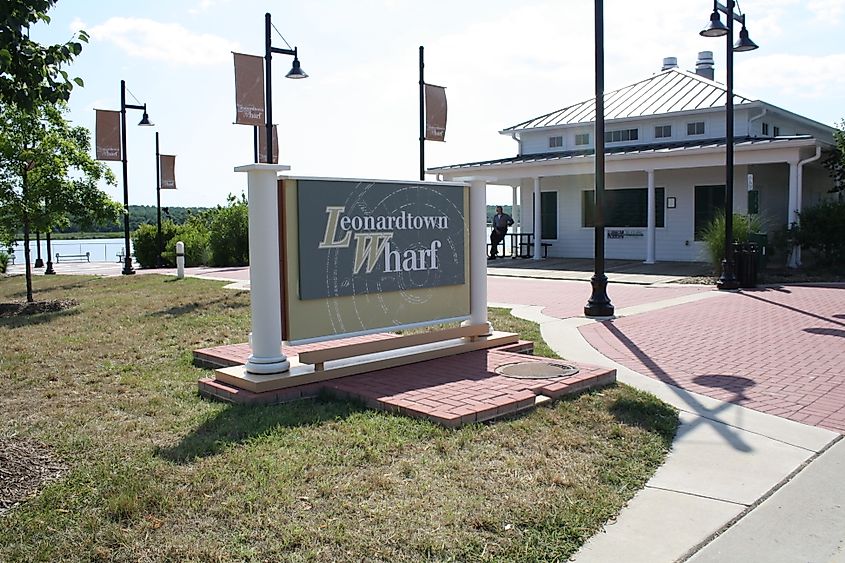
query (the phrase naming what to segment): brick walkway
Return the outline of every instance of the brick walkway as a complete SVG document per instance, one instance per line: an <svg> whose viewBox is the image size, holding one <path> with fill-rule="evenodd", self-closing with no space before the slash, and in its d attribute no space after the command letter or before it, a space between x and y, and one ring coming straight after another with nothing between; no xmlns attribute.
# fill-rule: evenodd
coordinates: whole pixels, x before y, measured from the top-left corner
<svg viewBox="0 0 845 563"><path fill-rule="evenodd" d="M544 363L557 361L516 352L525 348L525 343L494 349L465 353L438 359L266 393L258 394L234 388L208 378L200 379L200 393L236 403L275 403L316 396L321 390L340 397L361 400L369 407L427 419L451 427L494 419L535 407L540 397L552 399L615 382L615 370L590 366L579 366L580 372L570 377L555 379L519 379L498 375L496 369L507 364L526 362ZM206 365L236 365L245 363L250 352L247 343L195 350L194 355L198 363ZM340 340L329 344L349 344L377 338L391 338L386 333ZM291 356L309 349L324 347L326 343L287 347L285 353Z"/></svg>
<svg viewBox="0 0 845 563"><path fill-rule="evenodd" d="M589 284L581 281L557 280L539 280L519 278L490 277L488 281L488 301L494 303L522 304L527 305L540 305L544 307L543 314L557 318L565 318L583 315L584 306L589 298L591 290ZM612 303L617 309L699 293L713 291L711 287L691 285L678 285L673 287L612 284L609 290Z"/></svg>
<svg viewBox="0 0 845 563"><path fill-rule="evenodd" d="M789 286L777 289L751 290L582 327L581 334L602 354L633 370L694 392L793 420L845 433L845 286L817 287Z"/></svg>

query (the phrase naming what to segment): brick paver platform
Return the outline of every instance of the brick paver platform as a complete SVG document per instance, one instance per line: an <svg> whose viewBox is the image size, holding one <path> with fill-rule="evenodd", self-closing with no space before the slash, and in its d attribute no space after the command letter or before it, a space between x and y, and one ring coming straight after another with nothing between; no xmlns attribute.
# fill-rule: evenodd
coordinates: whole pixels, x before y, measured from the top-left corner
<svg viewBox="0 0 845 563"><path fill-rule="evenodd" d="M582 327L580 332L602 354L631 369L685 389L775 415L845 433L845 285L824 287L791 286L774 289L751 290Z"/></svg>
<svg viewBox="0 0 845 563"><path fill-rule="evenodd" d="M447 426L454 427L469 423L486 421L534 407L540 397L555 398L615 382L615 370L579 365L580 372L570 377L555 379L517 379L499 375L495 370L503 365L520 362L562 362L519 353L529 342L502 348L471 352L384 370L259 394L235 388L208 378L200 379L200 390L202 394L237 403L276 403L314 396L323 390L340 397L361 400L370 407L428 419ZM203 364L232 365L244 363L249 354L248 345L240 344L195 351L195 358ZM289 356L304 351L305 347L290 347L285 351ZM355 340L374 338L368 335ZM346 339L342 343L351 343L353 339ZM390 335L376 335L382 339Z"/></svg>

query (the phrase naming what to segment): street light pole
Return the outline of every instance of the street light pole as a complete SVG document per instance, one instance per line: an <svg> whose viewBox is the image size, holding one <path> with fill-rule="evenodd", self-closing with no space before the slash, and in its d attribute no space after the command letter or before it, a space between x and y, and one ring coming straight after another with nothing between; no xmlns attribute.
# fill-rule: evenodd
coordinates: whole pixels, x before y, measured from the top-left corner
<svg viewBox="0 0 845 563"><path fill-rule="evenodd" d="M720 277L716 284L719 290L734 290L739 288L739 282L735 275L735 264L733 252L733 209L734 187L734 105L733 82L734 77L733 58L734 51L749 51L759 48L749 38L745 23L745 14L735 14L735 0L727 0L727 6L723 5L715 0L709 24L699 34L706 37L726 37L726 118L726 159L725 182L725 230L724 253ZM734 45L733 40L734 19L742 24L739 41ZM721 23L719 11L727 15L727 27Z"/></svg>
<svg viewBox="0 0 845 563"><path fill-rule="evenodd" d="M126 90L125 81L121 79L120 99L121 97L121 144L122 162L124 217L124 241L125 247L124 266L121 273L124 275L133 275L135 272L132 266L132 258L130 250L130 227L129 214L128 181L127 146L126 137L126 109L135 109L143 111L143 116L139 125L144 126L151 126L153 125L149 120L146 108L146 104L138 105L126 104Z"/></svg>
<svg viewBox="0 0 845 563"><path fill-rule="evenodd" d="M272 47L271 40L271 32L272 26L270 13L265 13L265 89L266 109L265 114L266 118L267 152L267 164L273 164L272 117L272 76L271 72L272 54L277 53L295 57L291 69L287 74L286 78L296 79L307 78L308 76L301 68L298 56L297 47L290 49L285 49Z"/></svg>
<svg viewBox="0 0 845 563"><path fill-rule="evenodd" d="M603 0L595 0L595 104L596 108L595 127L595 198L594 231L595 243L594 274L591 279L592 294L584 308L584 315L590 317L608 317L614 315L614 308L607 293L608 280L605 274L605 251L604 198L605 176L605 147L604 72L604 49Z"/></svg>

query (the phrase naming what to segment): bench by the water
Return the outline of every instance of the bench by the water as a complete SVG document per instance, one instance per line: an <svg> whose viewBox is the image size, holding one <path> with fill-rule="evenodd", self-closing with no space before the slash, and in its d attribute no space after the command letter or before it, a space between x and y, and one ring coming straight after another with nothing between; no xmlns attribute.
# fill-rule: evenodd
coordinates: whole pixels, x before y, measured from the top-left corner
<svg viewBox="0 0 845 563"><path fill-rule="evenodd" d="M62 258L66 261L83 261L90 262L90 252L87 252L83 254L69 254L61 255L60 253L56 253L56 263L59 263Z"/></svg>

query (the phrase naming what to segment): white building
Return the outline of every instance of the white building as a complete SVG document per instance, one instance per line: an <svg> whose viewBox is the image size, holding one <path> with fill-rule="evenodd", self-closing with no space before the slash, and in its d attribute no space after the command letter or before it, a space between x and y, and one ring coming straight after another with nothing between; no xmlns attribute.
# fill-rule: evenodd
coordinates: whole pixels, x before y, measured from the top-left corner
<svg viewBox="0 0 845 563"><path fill-rule="evenodd" d="M606 134L606 257L641 260L702 261L707 259L697 233L724 206L725 174L725 87L713 80L712 52L701 52L694 72L679 70L675 58L665 58L663 70L650 78L605 94ZM516 157L430 168L445 180L479 180L517 187L522 205L522 230L536 232L535 224L539 215L543 243L550 243L549 256L585 258L593 257L594 139L595 103L590 99L501 130L519 143ZM833 128L766 103L735 94L735 145L734 212L743 214L756 208L771 233L798 221L798 212L827 196L833 182L821 164L822 153L833 147ZM655 214L648 214L648 199L655 202ZM539 214L533 205L540 201Z"/></svg>

